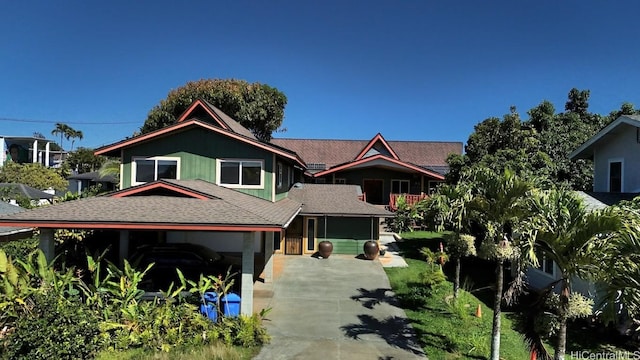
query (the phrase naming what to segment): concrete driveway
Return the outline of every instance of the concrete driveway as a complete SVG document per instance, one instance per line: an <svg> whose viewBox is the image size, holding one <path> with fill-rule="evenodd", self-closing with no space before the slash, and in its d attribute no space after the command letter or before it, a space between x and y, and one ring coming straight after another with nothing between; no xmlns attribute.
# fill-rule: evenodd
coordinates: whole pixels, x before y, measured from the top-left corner
<svg viewBox="0 0 640 360"><path fill-rule="evenodd" d="M275 278L272 284L256 283L254 309L272 307L265 324L273 340L253 359L370 359L379 360L402 359L426 359L418 343L402 309L398 308L387 277L380 262L357 259L351 256L332 255L329 259L317 259L305 256L289 256L277 255L274 259L274 270Z"/></svg>

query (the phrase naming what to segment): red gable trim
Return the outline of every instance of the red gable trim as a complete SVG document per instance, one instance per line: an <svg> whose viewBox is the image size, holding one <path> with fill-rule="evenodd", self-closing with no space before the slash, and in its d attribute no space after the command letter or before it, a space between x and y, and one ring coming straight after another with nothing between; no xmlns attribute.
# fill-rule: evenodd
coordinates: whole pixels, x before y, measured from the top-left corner
<svg viewBox="0 0 640 360"><path fill-rule="evenodd" d="M401 166L415 171L425 175L430 176L439 180L444 180L444 176L440 174L422 168L409 163L403 162L380 154L365 158L345 164L337 166L333 168L320 172L314 174L314 177L320 177L326 175L358 165L373 161L378 159L382 159Z"/></svg>
<svg viewBox="0 0 640 360"><path fill-rule="evenodd" d="M170 184L159 182L151 183L126 189L113 194L109 197L120 198L125 197L145 192L154 189L160 188L172 191L178 193L190 196L190 197L205 200L213 198L208 196L192 191Z"/></svg>
<svg viewBox="0 0 640 360"><path fill-rule="evenodd" d="M197 120L187 120L141 136L136 137L96 150L95 155L101 155L130 146L182 129L192 126L198 126L257 147L297 162L301 167L306 168L305 163L298 156L277 149L266 144L217 127Z"/></svg>
<svg viewBox="0 0 640 360"><path fill-rule="evenodd" d="M198 99L192 103L187 110L184 111L180 116L177 121L178 123L185 121L192 112L199 106L203 108L223 129L229 130L228 125L223 121L207 106L199 99Z"/></svg>
<svg viewBox="0 0 640 360"><path fill-rule="evenodd" d="M399 160L400 160L398 156L388 143L386 141L380 133L378 133L364 148L356 157L355 160L359 160L374 146L376 142L380 141L386 148L390 153L394 159Z"/></svg>
<svg viewBox="0 0 640 360"><path fill-rule="evenodd" d="M75 229L119 229L142 230L180 230L203 231L225 231L246 232L250 231L263 232L281 232L281 226L252 226L230 225L213 225L191 224L150 223L129 223L123 222L119 223L81 222L43 222L26 220L22 221L12 220L0 220L1 225L11 227L28 227L49 228L56 229L60 228Z"/></svg>

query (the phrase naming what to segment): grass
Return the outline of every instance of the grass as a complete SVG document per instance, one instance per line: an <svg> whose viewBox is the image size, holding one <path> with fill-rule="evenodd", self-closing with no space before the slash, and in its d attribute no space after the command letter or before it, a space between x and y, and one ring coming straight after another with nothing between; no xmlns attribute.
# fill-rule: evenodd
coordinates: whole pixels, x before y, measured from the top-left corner
<svg viewBox="0 0 640 360"><path fill-rule="evenodd" d="M256 356L260 349L256 347L251 348L235 347L218 344L214 344L201 347L186 349L179 349L168 352L150 351L139 349L123 351L103 351L95 358L98 360L248 360Z"/></svg>
<svg viewBox="0 0 640 360"><path fill-rule="evenodd" d="M456 302L452 297L452 284L447 281L433 287L431 291L422 283L422 275L427 269L428 265L424 261L413 259L406 259L410 267L404 268L386 268L390 282L415 330L427 356L432 359L487 359L490 353L490 343L492 323L492 310L470 293L463 290ZM501 340L501 353L504 359L528 359L529 355L521 335L513 329L513 325L509 317L503 316ZM479 318L474 315L479 304L483 316Z"/></svg>
<svg viewBox="0 0 640 360"><path fill-rule="evenodd" d="M407 315L412 322L427 355L432 359L485 359L489 357L492 322L493 284L495 280L495 264L477 257L465 258L462 263L461 280L463 288L472 292L462 291L458 301L454 303L451 298L453 284L448 280L428 292L422 282L422 274L428 266L419 251L423 246L437 251L443 235L436 232L416 231L400 234L404 241L397 243L409 266L408 268L386 268L391 285L398 296ZM619 336L611 329L606 329L600 325L583 320L568 323L567 359L575 359L569 355L573 352L587 351L592 354L616 354L616 359L627 359L620 354L639 355L638 346ZM510 309L504 306L501 331L501 359L529 359L529 354L523 341L523 337L516 329L516 319L519 311L526 311L528 299L522 298L517 308ZM452 281L453 263L445 264L444 271ZM481 306L483 316L480 320L474 316L477 305ZM553 354L553 347L546 343L547 349Z"/></svg>

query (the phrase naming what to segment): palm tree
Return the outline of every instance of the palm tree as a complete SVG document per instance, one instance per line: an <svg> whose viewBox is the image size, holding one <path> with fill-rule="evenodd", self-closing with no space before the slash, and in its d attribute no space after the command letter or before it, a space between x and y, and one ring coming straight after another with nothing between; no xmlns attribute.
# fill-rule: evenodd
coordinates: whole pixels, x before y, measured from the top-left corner
<svg viewBox="0 0 640 360"><path fill-rule="evenodd" d="M469 231L469 210L470 204L473 198L470 186L464 183L460 183L456 185L441 185L436 193L430 197L426 206L428 212L431 217L436 219L436 227L438 231L447 230L453 231L446 236L447 251L456 262L454 282L454 298L458 297L460 282L461 258L467 256L471 256L476 254L475 243L475 237L467 234Z"/></svg>
<svg viewBox="0 0 640 360"><path fill-rule="evenodd" d="M535 238L535 247L540 250L546 258L553 261L559 270L561 277L558 283L560 287L558 315L559 327L556 340L554 360L565 360L567 321L569 317L569 303L572 287L572 281L577 278L587 279L594 278L597 263L601 257L597 251L607 245L616 235L623 225L620 213L613 209L596 210L592 211L587 210L581 199L573 191L566 189L554 189L543 191L531 198L532 210L535 214L530 224L534 230ZM536 264L535 253L532 251L533 257Z"/></svg>
<svg viewBox="0 0 640 360"><path fill-rule="evenodd" d="M67 139L71 138L72 140L71 147L71 151L73 151L73 150L75 139L82 140L83 138L83 132L79 130L71 129L70 129Z"/></svg>
<svg viewBox="0 0 640 360"><path fill-rule="evenodd" d="M104 162L98 171L100 176L102 177L111 176L118 178L120 177L120 161L118 160L113 159L109 159L105 162Z"/></svg>
<svg viewBox="0 0 640 360"><path fill-rule="evenodd" d="M54 130L52 130L51 134L55 136L56 135L60 135L60 146L62 152L62 143L63 137L67 137L67 133L68 135L71 129L72 130L67 124L61 123L56 123L55 126Z"/></svg>
<svg viewBox="0 0 640 360"><path fill-rule="evenodd" d="M503 299L504 275L504 262L514 259L518 253L517 249L518 245L514 238L514 230L523 218L527 216L527 210L524 204L526 197L533 189L533 184L529 181L523 180L508 169L502 174L498 174L487 168L479 167L464 176L472 181L474 189L474 199L471 205L475 214L474 218L485 228L485 237L482 244L482 252L484 257L496 261L496 282L493 308L494 312L493 317L491 349L491 360L499 360L500 347L501 305Z"/></svg>

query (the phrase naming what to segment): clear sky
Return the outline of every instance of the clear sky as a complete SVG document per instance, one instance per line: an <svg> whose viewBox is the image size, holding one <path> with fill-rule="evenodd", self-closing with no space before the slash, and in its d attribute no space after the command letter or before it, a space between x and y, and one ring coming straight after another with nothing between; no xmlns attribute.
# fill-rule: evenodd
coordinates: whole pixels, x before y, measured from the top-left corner
<svg viewBox="0 0 640 360"><path fill-rule="evenodd" d="M277 137L370 139L379 131L388 140L466 141L475 124L490 116L502 116L514 104L525 119L527 110L546 99L554 103L557 111L563 111L567 93L573 87L591 90L591 111L605 114L627 101L640 107L640 30L637 17L640 9L639 1L588 1L584 0L540 1L448 1L348 1L244 1L155 1L27 0L2 2L0 9L0 135L28 136L37 131L50 138L55 122L63 122L84 133L84 139L75 146L95 147L123 139L141 127L149 110L172 89L201 78L235 78L269 84L284 92L288 98L283 126L288 130ZM38 120L43 122L12 121L6 119Z"/></svg>

